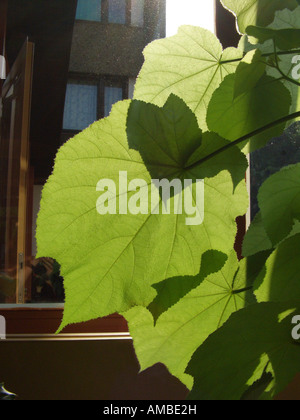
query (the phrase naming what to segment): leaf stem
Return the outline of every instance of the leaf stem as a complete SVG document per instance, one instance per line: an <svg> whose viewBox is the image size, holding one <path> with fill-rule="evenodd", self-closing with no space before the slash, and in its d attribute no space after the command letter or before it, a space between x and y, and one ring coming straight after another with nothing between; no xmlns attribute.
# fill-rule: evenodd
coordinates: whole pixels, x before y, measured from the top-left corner
<svg viewBox="0 0 300 420"><path fill-rule="evenodd" d="M300 117L300 111L291 114L287 116L281 118L260 128L255 130L252 132L241 137L236 140L231 142L207 156L201 159L185 168L185 170L191 170L195 168L214 157L226 151L232 147L236 146L245 141L250 139L250 138L260 134L276 126L284 123L294 119Z"/></svg>
<svg viewBox="0 0 300 420"><path fill-rule="evenodd" d="M282 55L287 55L298 54L300 53L300 49L297 49L293 50L281 51L277 52L278 57L279 56ZM246 53L241 57L241 58L229 60L220 61L219 64L228 64L241 61L245 57ZM263 52L262 57L269 57L273 55L274 53L275 52L272 52L268 53L264 53Z"/></svg>

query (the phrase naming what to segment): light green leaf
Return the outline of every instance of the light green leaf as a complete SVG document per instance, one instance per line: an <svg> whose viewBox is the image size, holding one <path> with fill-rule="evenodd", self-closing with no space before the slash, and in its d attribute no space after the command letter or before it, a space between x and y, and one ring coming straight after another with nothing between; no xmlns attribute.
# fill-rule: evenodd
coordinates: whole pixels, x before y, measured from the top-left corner
<svg viewBox="0 0 300 420"><path fill-rule="evenodd" d="M249 134L289 115L291 100L289 92L280 81L268 76L263 76L252 90L246 92L238 97L234 98L235 82L235 75L228 75L213 95L208 108L207 117L207 123L210 130L231 141L235 141L248 134ZM265 145L272 138L282 133L286 123L282 123L272 127L260 134L253 136L250 141L243 142L244 152L247 153ZM273 98L267 104L265 98Z"/></svg>
<svg viewBox="0 0 300 420"><path fill-rule="evenodd" d="M150 312L144 308L134 308L124 314L128 322L130 333L133 338L135 350L142 369L143 370L157 363L164 363L172 374L179 378L187 387L191 387L191 379L183 373L193 353L206 338L226 321L233 312L242 308L246 305L254 302L253 296L247 271L247 260L238 262L235 252L232 252L223 268L218 272L210 275L204 280L200 277L198 282L202 281L200 285L191 291L159 317L155 326L153 318Z"/></svg>
<svg viewBox="0 0 300 420"><path fill-rule="evenodd" d="M145 61L140 73L135 87L134 98L160 106L164 104L171 93L175 94L184 100L197 117L200 128L205 131L207 128L205 119L207 107L212 94L219 85L226 75L234 72L238 64L238 60L242 58L242 52L234 48L230 48L223 51L221 44L215 35L204 29L191 26L182 26L176 35L172 37L155 41L148 45L144 51Z"/></svg>
<svg viewBox="0 0 300 420"><path fill-rule="evenodd" d="M221 0L222 4L236 15L237 19L238 26L240 33L245 34L246 32L246 28L251 25L263 26L264 27L270 24L274 20L275 12L287 8L293 11L298 5L297 0L284 0L286 1L278 0Z"/></svg>
<svg viewBox="0 0 300 420"><path fill-rule="evenodd" d="M139 153L128 147L126 128L129 100L115 105L109 117L94 124L62 146L57 155L53 173L44 187L37 227L38 256L49 256L60 263L66 295L62 328L67 324L81 322L119 312L123 312L136 305L148 306L155 296L155 292L151 285L171 277L198 274L200 267L201 255L209 249L216 249L226 254L232 249L236 234L235 217L246 213L247 206L247 195L244 179L234 188L229 171L223 171L205 179L205 168L209 162L186 171L189 179L204 179L205 200L204 205L204 222L200 225L188 225L186 214L151 214L149 209L151 200L151 177ZM103 192L95 190L100 180L108 180L117 186L105 204L113 207L115 198L117 213L122 213L117 205L123 203L127 194L129 202L137 193L127 183L139 179L148 189L148 213L107 214L101 215L97 212L97 203ZM156 139L164 149L167 141L165 137ZM176 195L169 200L170 207L174 208ZM180 145L186 143L188 149L189 141L182 137ZM161 161L161 170L165 175L165 167Z"/></svg>
<svg viewBox="0 0 300 420"><path fill-rule="evenodd" d="M292 303L262 303L251 305L232 315L226 324L209 337L203 345L195 352L186 372L195 378L194 387L188 399L223 400L239 400L253 380L253 372L261 373L265 367L272 371L274 376L273 388L268 390L273 398L291 382L300 369L300 345L291 338L293 313L298 315L300 308ZM266 363L270 364L269 369Z"/></svg>
<svg viewBox="0 0 300 420"><path fill-rule="evenodd" d="M284 302L294 300L300 300L300 280L299 276L300 268L300 233L282 242L276 249L268 259L266 263L266 270L258 276L254 285L256 298L260 302L277 301Z"/></svg>
<svg viewBox="0 0 300 420"><path fill-rule="evenodd" d="M295 164L284 168L267 179L260 188L258 195L258 201L262 216L263 225L273 245L277 244L287 236L292 230L295 220L300 221L300 164Z"/></svg>

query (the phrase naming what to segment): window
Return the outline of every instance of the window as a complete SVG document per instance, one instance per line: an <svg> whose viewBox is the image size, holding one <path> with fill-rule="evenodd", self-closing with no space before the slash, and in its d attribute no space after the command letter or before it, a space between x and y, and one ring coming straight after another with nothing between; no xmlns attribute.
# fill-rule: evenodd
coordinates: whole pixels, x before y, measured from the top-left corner
<svg viewBox="0 0 300 420"><path fill-rule="evenodd" d="M144 0L78 0L77 6L76 17L77 20L83 20L117 24L130 25L137 27L143 27L144 23Z"/></svg>
<svg viewBox="0 0 300 420"><path fill-rule="evenodd" d="M82 82L72 82L67 84L64 115L63 126L64 129L75 130L83 130L94 122L97 118L97 85L91 84L85 84Z"/></svg>
<svg viewBox="0 0 300 420"><path fill-rule="evenodd" d="M131 0L131 25L133 26L142 27L144 24L144 0Z"/></svg>
<svg viewBox="0 0 300 420"><path fill-rule="evenodd" d="M109 0L108 3L108 22L111 23L125 24L126 22L126 0Z"/></svg>
<svg viewBox="0 0 300 420"><path fill-rule="evenodd" d="M58 262L48 258L36 258L37 250L35 235L42 189L44 184L52 172L55 155L61 144L100 118L108 116L114 103L133 95L134 83L143 61L142 52L148 42L153 40L158 21L161 25L160 35L165 36L164 15L165 0L81 0L66 2L54 0L49 3L36 2L34 8L25 0L17 0L23 3L21 8L15 8L12 2L8 1L9 16L14 16L7 22L7 64L12 68L19 51L18 45L24 34L31 33L37 45L33 70L35 75L32 82L32 107L26 101L26 111L31 115L29 137L31 147L28 162L28 180L19 207L25 210L19 214L14 200L19 197L19 178L15 167L20 161L19 143L12 149L8 142L1 143L0 190L0 305L15 310L15 304L25 305L28 310L33 308L62 308L64 300L63 283ZM5 134L10 139L9 131L12 127L10 119L14 109L7 100L2 113L1 137ZM15 92L8 89L7 96L13 100ZM14 118L15 123L21 123L21 118ZM74 18L81 23L74 26ZM9 156L16 156L12 163ZM133 26L141 29L132 31ZM143 16L152 17L146 21ZM17 230L23 233L17 237Z"/></svg>
<svg viewBox="0 0 300 420"><path fill-rule="evenodd" d="M76 17L77 21L78 20L101 21L101 0L78 0L77 6Z"/></svg>
<svg viewBox="0 0 300 420"><path fill-rule="evenodd" d="M104 117L107 117L110 113L112 106L117 102L123 99L123 89L122 87L110 86L104 86Z"/></svg>
<svg viewBox="0 0 300 420"><path fill-rule="evenodd" d="M128 83L126 78L118 78L104 77L97 80L86 80L86 76L76 79L70 79L67 85L63 123L63 130L69 132L80 131L86 128L100 118L107 117L110 113L112 106L117 102L128 97Z"/></svg>

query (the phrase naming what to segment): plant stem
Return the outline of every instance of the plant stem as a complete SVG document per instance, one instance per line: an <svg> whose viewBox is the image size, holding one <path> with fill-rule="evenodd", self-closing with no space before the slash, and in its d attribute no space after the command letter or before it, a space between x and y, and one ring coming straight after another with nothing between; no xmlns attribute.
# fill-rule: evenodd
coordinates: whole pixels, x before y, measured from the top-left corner
<svg viewBox="0 0 300 420"><path fill-rule="evenodd" d="M281 51L277 52L277 54L278 56L283 55L289 55L296 54L300 54L300 49L294 49L296 50ZM242 56L242 57L237 59L220 61L219 65L220 64L228 64L241 61L245 57L246 53ZM263 52L262 57L269 57L273 55L274 53L275 52L272 52L268 53L264 53Z"/></svg>
<svg viewBox="0 0 300 420"><path fill-rule="evenodd" d="M203 163L220 154L226 151L232 147L236 146L245 141L250 139L250 138L260 134L276 126L284 123L294 119L300 117L300 110L294 113L279 119L270 123L265 126L255 130L252 132L239 138L236 140L229 143L225 146L219 149L207 156L187 167L185 167L185 170L191 170L197 167Z"/></svg>

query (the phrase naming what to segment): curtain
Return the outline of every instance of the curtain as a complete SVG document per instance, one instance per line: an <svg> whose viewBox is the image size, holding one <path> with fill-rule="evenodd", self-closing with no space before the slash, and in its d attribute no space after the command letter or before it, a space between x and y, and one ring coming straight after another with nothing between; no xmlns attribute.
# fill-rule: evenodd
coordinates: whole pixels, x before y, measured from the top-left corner
<svg viewBox="0 0 300 420"><path fill-rule="evenodd" d="M107 117L110 113L113 104L123 99L123 89L118 87L107 87L109 86L105 87L104 100L104 116Z"/></svg>
<svg viewBox="0 0 300 420"><path fill-rule="evenodd" d="M98 90L96 85L81 84L69 83L67 86L66 95L64 116L63 125L63 129L76 130L82 130L86 128L90 125L97 120L97 100Z"/></svg>

